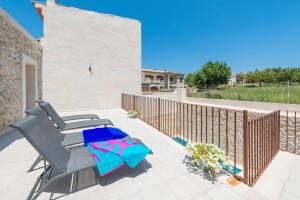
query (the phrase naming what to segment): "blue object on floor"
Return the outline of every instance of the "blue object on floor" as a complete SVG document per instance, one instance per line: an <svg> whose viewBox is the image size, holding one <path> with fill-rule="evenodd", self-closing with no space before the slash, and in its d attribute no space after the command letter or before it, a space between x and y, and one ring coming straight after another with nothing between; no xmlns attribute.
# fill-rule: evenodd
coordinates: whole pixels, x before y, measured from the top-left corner
<svg viewBox="0 0 300 200"><path fill-rule="evenodd" d="M102 141L104 141L116 139L121 139L128 136L128 134L124 133L124 132L117 128L111 127L102 127L104 128L99 128L84 130L81 132L83 133L84 145L86 146L90 143Z"/></svg>
<svg viewBox="0 0 300 200"><path fill-rule="evenodd" d="M235 172L235 167L232 165L227 165L229 166L225 167L225 169L234 174ZM236 174L240 173L242 170L237 167L236 168Z"/></svg>
<svg viewBox="0 0 300 200"><path fill-rule="evenodd" d="M173 140L174 140L178 143L184 146L188 146L187 145L188 142L184 140L179 137L174 137Z"/></svg>
<svg viewBox="0 0 300 200"><path fill-rule="evenodd" d="M230 164L229 165L225 165L221 163L221 164L223 168L224 169L228 171L233 174L235 173L235 169L236 169L236 174L240 173L242 170L237 167L235 168L234 165Z"/></svg>

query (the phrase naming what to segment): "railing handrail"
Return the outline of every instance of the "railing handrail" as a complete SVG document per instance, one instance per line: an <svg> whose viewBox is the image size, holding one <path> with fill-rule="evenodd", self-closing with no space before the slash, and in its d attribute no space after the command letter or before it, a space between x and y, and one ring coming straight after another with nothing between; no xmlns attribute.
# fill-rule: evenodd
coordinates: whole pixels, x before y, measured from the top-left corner
<svg viewBox="0 0 300 200"><path fill-rule="evenodd" d="M276 113L280 112L278 113L282 112L279 110L278 110L265 114L261 115L253 119L249 120L248 119L248 123L253 121L257 121L258 120L266 117L275 113Z"/></svg>
<svg viewBox="0 0 300 200"><path fill-rule="evenodd" d="M218 106L210 105L209 106L207 105L201 104L200 102L198 103L189 103L189 104L202 106L203 107L208 107L217 109L222 110L226 110L236 112L243 112L244 110L248 110L246 109L241 109L235 108L237 109L231 108L227 108Z"/></svg>
<svg viewBox="0 0 300 200"><path fill-rule="evenodd" d="M226 110L234 112L238 112L242 113L245 109L238 109L226 108L218 106L210 106L199 103L197 103L183 102L185 101L181 102L169 99L159 98L162 100L167 100L173 102L177 102L187 104L193 105L197 105L203 107L212 108L226 111ZM148 97L141 95L132 95L133 96L138 97L149 98L154 99L158 99L158 97L150 97L146 96ZM131 95L131 94L125 94L127 95Z"/></svg>
<svg viewBox="0 0 300 200"><path fill-rule="evenodd" d="M300 111L294 110L289 110L283 109L285 110L280 110L282 113L287 112L293 112L300 113Z"/></svg>

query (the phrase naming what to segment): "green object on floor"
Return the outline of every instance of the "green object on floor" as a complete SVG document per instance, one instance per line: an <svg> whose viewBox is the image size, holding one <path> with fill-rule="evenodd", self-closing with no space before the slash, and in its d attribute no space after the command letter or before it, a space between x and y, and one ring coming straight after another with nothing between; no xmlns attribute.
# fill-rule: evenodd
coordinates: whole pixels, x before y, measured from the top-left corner
<svg viewBox="0 0 300 200"><path fill-rule="evenodd" d="M177 137L173 137L173 141L174 140L178 143L185 147L186 147L188 142L181 138Z"/></svg>

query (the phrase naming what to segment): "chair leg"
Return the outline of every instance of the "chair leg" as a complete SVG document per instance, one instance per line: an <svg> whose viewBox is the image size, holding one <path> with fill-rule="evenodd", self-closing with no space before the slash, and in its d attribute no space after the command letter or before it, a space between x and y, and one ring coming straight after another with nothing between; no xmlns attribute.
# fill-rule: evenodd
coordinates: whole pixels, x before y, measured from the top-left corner
<svg viewBox="0 0 300 200"><path fill-rule="evenodd" d="M41 184L38 190L36 191L34 190L32 194L31 192L27 199L28 200L36 200L42 192L43 192L52 184L53 184L54 181L63 177L65 176L58 176L50 180L47 180L47 172L43 174L40 180L41 180ZM51 193L51 198L53 197L54 193ZM46 179L44 183L43 181L43 178ZM36 188L36 183L34 187Z"/></svg>
<svg viewBox="0 0 300 200"><path fill-rule="evenodd" d="M39 196L45 189L47 187L41 186L43 187L39 189L36 193L37 194L35 194L30 198L26 199L29 200L36 200Z"/></svg>
<svg viewBox="0 0 300 200"><path fill-rule="evenodd" d="M31 192L27 199L28 200L36 200L42 192L46 190L52 182L53 181L42 180L47 178L46 177L44 174L40 179L40 185L38 189L36 191L36 189L38 185L39 184L35 184L34 187L33 187ZM51 192L51 196L53 196L52 194Z"/></svg>
<svg viewBox="0 0 300 200"><path fill-rule="evenodd" d="M51 200L54 195L54 193L51 193L49 199Z"/></svg>
<svg viewBox="0 0 300 200"><path fill-rule="evenodd" d="M49 185L52 181L48 181L47 178L49 173L51 173L52 169L53 168L47 167L46 166L46 162L44 159L44 172L38 177L36 181L27 198L27 200L35 200Z"/></svg>
<svg viewBox="0 0 300 200"><path fill-rule="evenodd" d="M38 155L38 156L34 162L28 170L27 172L29 172L33 171L35 167L43 158L41 155Z"/></svg>
<svg viewBox="0 0 300 200"><path fill-rule="evenodd" d="M35 192L37 187L38 187L41 182L42 176L41 176L38 178L37 179L34 185L29 194L27 198L27 200L31 200Z"/></svg>

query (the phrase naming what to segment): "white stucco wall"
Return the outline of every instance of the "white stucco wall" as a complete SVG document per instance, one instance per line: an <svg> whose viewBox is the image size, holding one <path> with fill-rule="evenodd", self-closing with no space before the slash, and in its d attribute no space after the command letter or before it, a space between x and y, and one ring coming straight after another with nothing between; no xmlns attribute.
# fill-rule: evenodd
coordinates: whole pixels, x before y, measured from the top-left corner
<svg viewBox="0 0 300 200"><path fill-rule="evenodd" d="M43 67L43 91L44 99L50 102L60 111L84 110L120 107L121 103L121 93L131 93L139 94L141 90L141 26L140 22L135 20L104 14L82 10L76 8L52 5L39 5L43 7L44 23L44 37L41 42L44 48ZM88 69L91 62L93 75L91 75Z"/></svg>

